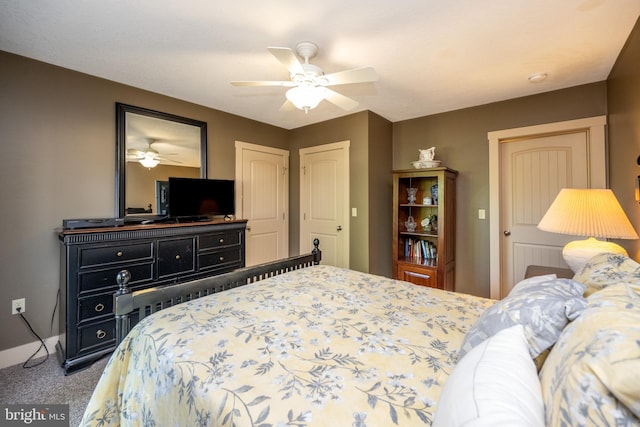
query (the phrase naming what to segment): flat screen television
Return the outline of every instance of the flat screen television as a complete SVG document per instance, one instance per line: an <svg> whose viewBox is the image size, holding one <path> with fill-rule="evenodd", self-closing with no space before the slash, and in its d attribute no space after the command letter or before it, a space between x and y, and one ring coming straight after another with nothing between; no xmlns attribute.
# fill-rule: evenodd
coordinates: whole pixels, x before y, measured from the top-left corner
<svg viewBox="0 0 640 427"><path fill-rule="evenodd" d="M235 184L233 180L206 179L169 177L168 194L168 211L169 217L175 218L196 217L215 217L233 215L235 212Z"/></svg>

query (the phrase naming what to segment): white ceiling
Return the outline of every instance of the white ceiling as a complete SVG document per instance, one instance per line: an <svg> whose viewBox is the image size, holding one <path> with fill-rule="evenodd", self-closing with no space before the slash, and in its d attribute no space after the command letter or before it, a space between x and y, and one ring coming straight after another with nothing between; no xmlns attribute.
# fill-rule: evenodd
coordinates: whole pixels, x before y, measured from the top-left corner
<svg viewBox="0 0 640 427"><path fill-rule="evenodd" d="M528 95L605 80L640 14L640 0L354 0L292 1L239 0L226 2L207 0L4 0L0 5L0 49L17 54L290 129L368 109L393 122ZM373 66L379 74L378 82L332 87L361 103L349 113L325 101L306 115L302 110L280 111L286 87L234 87L228 83L233 80L287 80L288 71L266 50L270 46L295 48L297 41L314 41L320 49L317 57L310 61L328 73L364 66ZM530 83L527 76L542 71L550 76L541 83Z"/></svg>

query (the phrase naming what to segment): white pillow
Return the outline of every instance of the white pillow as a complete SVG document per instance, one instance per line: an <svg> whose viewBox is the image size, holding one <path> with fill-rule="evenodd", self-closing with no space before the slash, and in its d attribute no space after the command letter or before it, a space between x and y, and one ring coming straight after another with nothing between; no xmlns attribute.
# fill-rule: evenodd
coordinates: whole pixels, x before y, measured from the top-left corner
<svg viewBox="0 0 640 427"><path fill-rule="evenodd" d="M530 426L544 426L544 408L540 385L535 365L529 353L527 340L522 325L516 325L500 331L469 351L458 363L445 384L434 415L433 427Z"/></svg>

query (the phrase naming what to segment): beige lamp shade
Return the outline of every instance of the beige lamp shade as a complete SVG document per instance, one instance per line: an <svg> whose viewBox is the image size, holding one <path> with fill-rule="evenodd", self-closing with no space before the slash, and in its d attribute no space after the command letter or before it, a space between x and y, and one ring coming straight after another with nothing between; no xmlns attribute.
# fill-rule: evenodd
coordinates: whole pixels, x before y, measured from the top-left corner
<svg viewBox="0 0 640 427"><path fill-rule="evenodd" d="M634 229L615 196L610 189L562 189L537 226L541 230L556 233L583 236L588 236L590 239L571 242L564 247L563 254L565 261L574 272L582 268L589 259L599 253L607 252L627 254L623 247L611 242L599 241L593 238L638 239L638 235Z"/></svg>

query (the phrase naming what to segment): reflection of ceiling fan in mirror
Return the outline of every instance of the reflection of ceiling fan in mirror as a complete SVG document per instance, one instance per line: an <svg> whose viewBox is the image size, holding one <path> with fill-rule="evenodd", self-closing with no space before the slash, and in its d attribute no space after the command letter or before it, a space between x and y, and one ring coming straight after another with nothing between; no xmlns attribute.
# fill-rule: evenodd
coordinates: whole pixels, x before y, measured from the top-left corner
<svg viewBox="0 0 640 427"><path fill-rule="evenodd" d="M320 68L309 63L309 59L315 57L318 51L318 46L310 42L301 42L296 45L296 53L304 60L302 64L290 48L276 47L269 47L268 49L290 72L290 81L234 81L230 83L235 86L277 86L292 87L286 93L287 100L280 109L286 109L292 105L306 112L316 107L322 100L326 100L346 110L351 110L357 106L358 102L328 88L328 86L372 82L378 79L375 69L371 67L365 67L348 70L325 75Z"/></svg>
<svg viewBox="0 0 640 427"><path fill-rule="evenodd" d="M127 161L137 161L143 166L150 169L158 165L162 161L170 162L178 164L182 162L164 157L174 155L177 153L161 153L152 147L153 144L157 142L157 140L152 138L146 138L146 142L149 146L144 150L140 150L132 148L127 150Z"/></svg>

